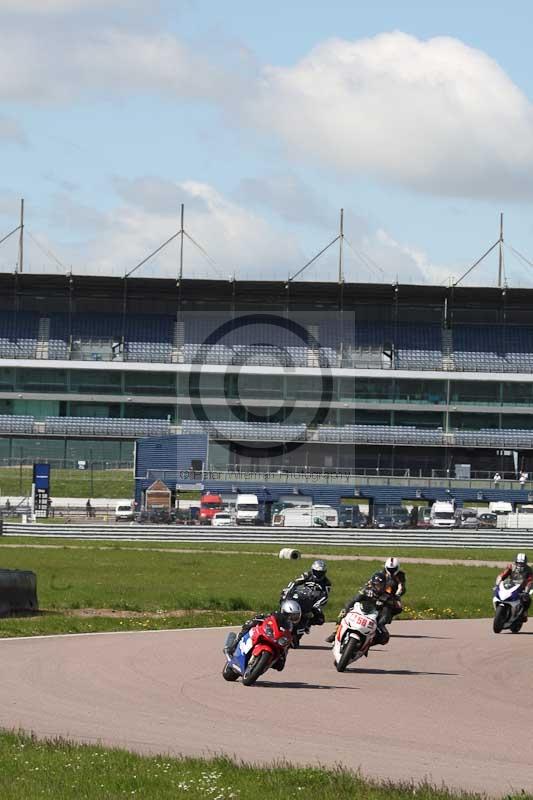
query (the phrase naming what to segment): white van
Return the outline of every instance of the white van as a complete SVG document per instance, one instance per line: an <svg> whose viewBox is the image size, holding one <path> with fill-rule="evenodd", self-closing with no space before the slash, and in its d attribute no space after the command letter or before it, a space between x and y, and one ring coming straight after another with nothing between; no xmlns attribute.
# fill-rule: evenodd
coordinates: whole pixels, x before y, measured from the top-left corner
<svg viewBox="0 0 533 800"><path fill-rule="evenodd" d="M312 507L313 517L313 525L320 525L319 519L326 527L338 527L339 523L337 510L331 506L327 505L321 505L317 504Z"/></svg>
<svg viewBox="0 0 533 800"><path fill-rule="evenodd" d="M124 521L133 520L134 518L133 504L132 501L122 500L123 501L118 501L115 507L115 521Z"/></svg>
<svg viewBox="0 0 533 800"><path fill-rule="evenodd" d="M273 516L272 525L276 527L338 527L338 513L333 507L325 505L314 505L305 507L287 508L280 511Z"/></svg>
<svg viewBox="0 0 533 800"><path fill-rule="evenodd" d="M505 501L494 501L489 503L489 512L499 515L507 515L513 512L513 508L512 503Z"/></svg>
<svg viewBox="0 0 533 800"><path fill-rule="evenodd" d="M456 526L455 510L453 502L443 501L436 501L431 508L430 521L430 527L435 528L451 528Z"/></svg>
<svg viewBox="0 0 533 800"><path fill-rule="evenodd" d="M260 524L261 520L259 501L257 496L253 494L238 494L236 502L236 521L237 525L246 524L253 525Z"/></svg>

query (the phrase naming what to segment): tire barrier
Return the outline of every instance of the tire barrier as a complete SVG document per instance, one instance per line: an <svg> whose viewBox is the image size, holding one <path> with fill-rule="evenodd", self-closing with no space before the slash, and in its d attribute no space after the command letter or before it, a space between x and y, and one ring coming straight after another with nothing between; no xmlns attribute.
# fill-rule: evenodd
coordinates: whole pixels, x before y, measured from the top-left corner
<svg viewBox="0 0 533 800"><path fill-rule="evenodd" d="M279 553L279 559L288 559L295 560L300 558L300 553L298 550L290 548L282 548Z"/></svg>
<svg viewBox="0 0 533 800"><path fill-rule="evenodd" d="M38 609L37 592L37 581L35 573L28 571L0 569L0 616L8 616L15 613L28 612L36 612Z"/></svg>

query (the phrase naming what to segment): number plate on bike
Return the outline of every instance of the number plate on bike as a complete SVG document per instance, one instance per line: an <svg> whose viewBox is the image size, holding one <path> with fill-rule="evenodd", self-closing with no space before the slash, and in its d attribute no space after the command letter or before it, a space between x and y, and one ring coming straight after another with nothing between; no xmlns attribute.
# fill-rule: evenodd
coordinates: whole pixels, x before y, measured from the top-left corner
<svg viewBox="0 0 533 800"><path fill-rule="evenodd" d="M349 627L354 628L363 628L369 631L373 630L376 625L375 621L371 617L366 617L355 612L353 612L347 616L346 621Z"/></svg>

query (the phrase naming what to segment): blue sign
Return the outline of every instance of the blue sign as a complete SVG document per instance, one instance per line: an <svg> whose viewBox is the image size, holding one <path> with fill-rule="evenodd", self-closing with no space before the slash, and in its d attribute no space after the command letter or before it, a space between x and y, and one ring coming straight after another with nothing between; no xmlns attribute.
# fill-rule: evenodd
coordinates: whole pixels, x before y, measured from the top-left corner
<svg viewBox="0 0 533 800"><path fill-rule="evenodd" d="M43 490L48 492L50 488L50 477L51 469L50 464L34 464L33 469L33 480L36 490Z"/></svg>

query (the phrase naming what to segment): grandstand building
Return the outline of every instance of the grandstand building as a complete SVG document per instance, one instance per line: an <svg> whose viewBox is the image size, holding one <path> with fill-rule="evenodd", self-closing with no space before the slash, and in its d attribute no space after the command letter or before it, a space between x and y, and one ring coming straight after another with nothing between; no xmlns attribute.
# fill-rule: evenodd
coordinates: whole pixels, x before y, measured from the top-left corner
<svg viewBox="0 0 533 800"><path fill-rule="evenodd" d="M81 460L131 464L135 439L173 434L208 434L207 465L213 469L283 470L420 475L454 475L456 465L470 465L472 473L532 471L533 421L533 290L336 283L215 281L0 274L0 460L5 463L38 458L58 464Z"/></svg>

